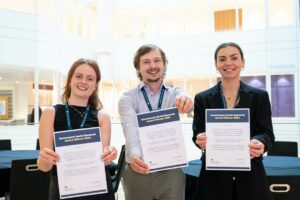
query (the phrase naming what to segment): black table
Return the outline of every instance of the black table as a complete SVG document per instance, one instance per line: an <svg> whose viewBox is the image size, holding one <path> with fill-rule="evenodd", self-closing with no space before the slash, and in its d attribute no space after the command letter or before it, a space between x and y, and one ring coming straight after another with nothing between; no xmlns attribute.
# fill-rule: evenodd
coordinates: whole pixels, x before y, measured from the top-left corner
<svg viewBox="0 0 300 200"><path fill-rule="evenodd" d="M297 199L300 195L300 158L296 157L276 156L266 156L262 158L268 178L271 186L273 183L281 183L283 184L288 183L291 187L292 195L297 195ZM200 171L202 162L199 160L192 160L187 167L183 168L183 170L186 175L186 199L191 199L192 194L195 189L197 181ZM284 197L285 193L274 193L273 198L277 200L276 196L281 196L277 199L288 199ZM288 198L293 199L295 198Z"/></svg>
<svg viewBox="0 0 300 200"><path fill-rule="evenodd" d="M13 150L15 151L7 150L0 150L0 197L4 196L5 192L9 192L10 174L11 164L12 160L29 159L38 158L39 152L38 150Z"/></svg>

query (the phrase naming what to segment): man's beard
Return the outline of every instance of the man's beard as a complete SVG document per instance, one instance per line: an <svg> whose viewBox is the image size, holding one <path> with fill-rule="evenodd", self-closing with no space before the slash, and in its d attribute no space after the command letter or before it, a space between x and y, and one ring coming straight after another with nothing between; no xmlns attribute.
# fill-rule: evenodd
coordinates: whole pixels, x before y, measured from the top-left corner
<svg viewBox="0 0 300 200"><path fill-rule="evenodd" d="M161 78L162 77L157 77L159 78L151 79L147 79L147 82L152 83L159 82Z"/></svg>

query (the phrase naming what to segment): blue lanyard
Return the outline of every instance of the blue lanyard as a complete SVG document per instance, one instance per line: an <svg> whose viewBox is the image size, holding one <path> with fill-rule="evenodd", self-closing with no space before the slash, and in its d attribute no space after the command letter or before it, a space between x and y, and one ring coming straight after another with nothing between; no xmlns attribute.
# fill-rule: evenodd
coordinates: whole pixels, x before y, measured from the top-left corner
<svg viewBox="0 0 300 200"><path fill-rule="evenodd" d="M220 85L221 96L222 100L223 108L227 108L227 105L225 97L223 93L222 86L222 82ZM236 97L235 103L233 108L236 108L238 105L240 99L239 90Z"/></svg>
<svg viewBox="0 0 300 200"><path fill-rule="evenodd" d="M148 108L150 110L148 111L153 111L153 109L147 95L145 90L143 86L143 88L141 90L143 94L145 100ZM165 89L163 86L160 93L159 103L158 104L157 110L160 110L162 105L163 98L165 90Z"/></svg>
<svg viewBox="0 0 300 200"><path fill-rule="evenodd" d="M67 101L65 104L65 109L67 120L67 124L68 130L71 130L72 128L70 114L69 105ZM86 110L84 111L84 115L82 121L81 119L80 128L84 128L83 127L86 121L90 108L90 106L87 106Z"/></svg>

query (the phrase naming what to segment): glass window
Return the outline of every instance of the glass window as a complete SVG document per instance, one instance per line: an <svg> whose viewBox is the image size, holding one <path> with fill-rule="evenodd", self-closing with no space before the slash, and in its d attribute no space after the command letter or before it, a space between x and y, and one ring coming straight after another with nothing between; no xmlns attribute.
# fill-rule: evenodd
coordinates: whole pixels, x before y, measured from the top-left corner
<svg viewBox="0 0 300 200"><path fill-rule="evenodd" d="M40 72L39 77L39 107L40 105L43 109L46 107L50 106L54 104L52 95L54 90L54 72L50 70L42 69L40 69L39 72ZM57 82L56 87L58 87L58 83ZM59 102L54 102L57 103Z"/></svg>
<svg viewBox="0 0 300 200"><path fill-rule="evenodd" d="M35 116L38 116L40 118L42 111L46 108L55 104L61 103L60 96L62 94L63 86L64 88L63 78L62 74L51 70L41 68L39 69L38 82L38 87L37 91L36 90L36 86L34 80L31 82L31 86L30 88L31 92L27 95L29 99L27 119L27 123L30 124L34 124L35 122ZM35 114L35 109L36 105L39 109ZM37 92L38 96L38 99L36 99L36 92ZM37 122L39 121L38 119Z"/></svg>
<svg viewBox="0 0 300 200"><path fill-rule="evenodd" d="M137 26L136 30L138 31L137 33L140 38L149 38L154 37L158 35L158 25L157 21L158 15L158 11L157 7L152 7L154 8L142 8L137 10L137 15L136 19L138 23L137 22Z"/></svg>
<svg viewBox="0 0 300 200"><path fill-rule="evenodd" d="M255 87L261 89L266 90L266 77L264 76L249 76L247 77L241 77L240 80L244 82L244 83L253 87Z"/></svg>
<svg viewBox="0 0 300 200"><path fill-rule="evenodd" d="M113 30L114 35L114 39L117 43L121 43L125 41L129 40L133 38L133 25L132 16L130 11L126 11L128 12L115 12L114 15L114 32Z"/></svg>
<svg viewBox="0 0 300 200"><path fill-rule="evenodd" d="M2 0L0 2L0 8L11 10L19 11L24 12L31 13L35 13L35 9L36 3L35 5L36 0L4 0L6 1Z"/></svg>
<svg viewBox="0 0 300 200"><path fill-rule="evenodd" d="M272 116L275 117L295 117L295 102L294 81L294 75L272 75L271 78L271 90L272 110Z"/></svg>
<svg viewBox="0 0 300 200"><path fill-rule="evenodd" d="M214 24L215 30L215 31L234 30L235 30L236 26L236 19L235 0L213 0ZM242 20L242 11L243 10L239 9L239 26L241 26Z"/></svg>
<svg viewBox="0 0 300 200"><path fill-rule="evenodd" d="M273 1L268 1L269 3L269 26L271 27L290 26L294 24L295 24L294 16L295 16L294 12L294 8L293 6L294 0L271 0Z"/></svg>
<svg viewBox="0 0 300 200"><path fill-rule="evenodd" d="M208 77L188 77L186 80L186 89L187 93L193 97L194 98L197 93L201 92L210 88L209 79ZM187 114L187 118L193 118L194 114L193 112Z"/></svg>
<svg viewBox="0 0 300 200"><path fill-rule="evenodd" d="M215 31L231 30L235 30L236 28L236 10L232 9L228 9L230 10L225 10L215 11L214 13ZM242 24L242 9L240 9L238 10L239 22L239 27L241 30Z"/></svg>
<svg viewBox="0 0 300 200"><path fill-rule="evenodd" d="M180 36L184 35L183 34L183 18L181 14L182 12L182 6L180 5L174 5L170 6L161 6L160 9L159 21L160 27L159 25L160 35L161 37Z"/></svg>
<svg viewBox="0 0 300 200"><path fill-rule="evenodd" d="M104 104L107 105L113 106L114 113L110 115L114 118L119 118L118 107L118 102L120 98L123 93L132 89L137 86L138 82L138 80L116 80L115 82L114 80L113 96L114 94L113 101L112 103L111 99L107 99L107 101L102 103L106 103ZM104 98L104 96L102 97L101 95L101 98Z"/></svg>
<svg viewBox="0 0 300 200"><path fill-rule="evenodd" d="M258 0L250 0L252 1L246 0L239 0L238 3L240 9L241 7L242 13L242 20L243 24L242 25L242 29L245 30L261 29L265 28L265 14L264 1Z"/></svg>
<svg viewBox="0 0 300 200"><path fill-rule="evenodd" d="M96 41L97 39L97 31L98 33L96 26L97 28L97 11L91 9L90 8L86 14L87 14L87 22L86 20L87 26L87 32L88 38L92 41Z"/></svg>
<svg viewBox="0 0 300 200"><path fill-rule="evenodd" d="M125 9L129 9L131 8L133 4L133 0L113 0L113 9L116 10Z"/></svg>
<svg viewBox="0 0 300 200"><path fill-rule="evenodd" d="M154 0L143 0L141 1L137 0L133 0L136 7L145 7L150 6L157 5L158 1ZM168 3L167 1L169 0L165 0L160 2L158 2L162 4L163 3Z"/></svg>
<svg viewBox="0 0 300 200"><path fill-rule="evenodd" d="M113 82L111 81L102 81L101 80L100 85L98 92L100 100L101 101L103 105L103 109L107 112L110 113L111 117L114 117L114 102L113 104L112 99L114 99L113 88Z"/></svg>
<svg viewBox="0 0 300 200"><path fill-rule="evenodd" d="M77 5L77 31L78 35L82 36L83 37L87 37L87 32L86 21L87 21L86 17L89 11L87 8L81 5Z"/></svg>
<svg viewBox="0 0 300 200"><path fill-rule="evenodd" d="M164 82L169 85L174 87L178 87L182 89L184 89L183 80L182 78L166 78Z"/></svg>
<svg viewBox="0 0 300 200"><path fill-rule="evenodd" d="M0 69L0 95L1 99L8 99L6 104L5 102L6 109L4 114L3 112L0 116L6 116L5 118L1 117L0 120L0 125L21 125L27 123L28 115L28 109L31 104L32 90L34 73L33 72L34 70L29 68L25 69L21 69L16 67L3 67L3 65ZM3 100L1 101L3 105Z"/></svg>
<svg viewBox="0 0 300 200"><path fill-rule="evenodd" d="M209 78L207 77L188 77L186 80L187 91L190 95L194 97L196 94L202 91L206 90L210 87L209 82Z"/></svg>
<svg viewBox="0 0 300 200"><path fill-rule="evenodd" d="M63 0L61 1L62 11L62 28L66 31L73 32L74 30L74 14L75 6L74 1L70 0Z"/></svg>
<svg viewBox="0 0 300 200"><path fill-rule="evenodd" d="M0 69L0 107L1 105L2 99L7 99L7 112L0 114L0 125L17 125L34 124L34 113L33 109L37 103L35 96L36 92L35 77L35 68L17 67L8 67L2 66ZM63 87L63 83L62 74L51 70L39 69L39 74L38 87L37 91L38 95L38 105L41 109L41 111L47 107L60 102L60 95L62 92ZM6 118L1 117L2 115Z"/></svg>
<svg viewBox="0 0 300 200"><path fill-rule="evenodd" d="M54 21L55 21L55 1L51 0L42 0L44 1L39 1L38 4L38 11L39 15L43 16L44 17L48 18Z"/></svg>
<svg viewBox="0 0 300 200"><path fill-rule="evenodd" d="M188 35L203 33L209 33L211 29L210 26L212 22L210 12L210 1L196 1L198 2L194 2L188 3L186 4L184 12L185 14L185 34Z"/></svg>

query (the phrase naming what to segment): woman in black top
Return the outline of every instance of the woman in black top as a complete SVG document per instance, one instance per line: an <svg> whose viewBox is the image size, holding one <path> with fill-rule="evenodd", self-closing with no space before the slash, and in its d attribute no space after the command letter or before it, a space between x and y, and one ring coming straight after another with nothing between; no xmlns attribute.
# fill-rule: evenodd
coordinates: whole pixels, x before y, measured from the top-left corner
<svg viewBox="0 0 300 200"><path fill-rule="evenodd" d="M96 127L100 127L102 143L104 150L101 158L107 166L117 155L117 150L113 147L110 146L111 130L111 124L110 117L106 112L101 111L102 105L98 97L98 85L101 79L99 67L96 62L91 60L79 59L74 63L69 71L67 81L64 92L62 96L62 100L65 104L59 104L49 108L45 109L41 117L39 131L40 150L40 155L37 163L40 170L47 172L51 170L50 183L49 200L59 200L59 194L56 167L55 165L59 158L55 151L53 141L53 132L74 129ZM111 182L107 168L106 169L106 173L108 192L109 193L81 197L71 198L73 200L114 200L114 195ZM70 115L70 124L68 124L67 111L68 108ZM82 180L82 184L85 185L84 180ZM88 113L85 119L85 113Z"/></svg>
<svg viewBox="0 0 300 200"><path fill-rule="evenodd" d="M244 66L245 62L241 48L236 43L223 43L215 50L215 66L221 76L221 81L211 88L196 95L194 103L193 136L193 140L198 147L204 152L201 158L202 162L202 166L197 185L193 198L195 200L268 200L272 199L270 192L268 188L269 187L262 160L262 156L271 146L274 141L274 137L271 116L271 108L269 98L267 92L247 85L240 81L240 73ZM251 161L251 171L220 171L206 170L205 155L206 143L207 141L205 123L205 110L215 108L249 108L250 112L250 139L249 150Z"/></svg>

